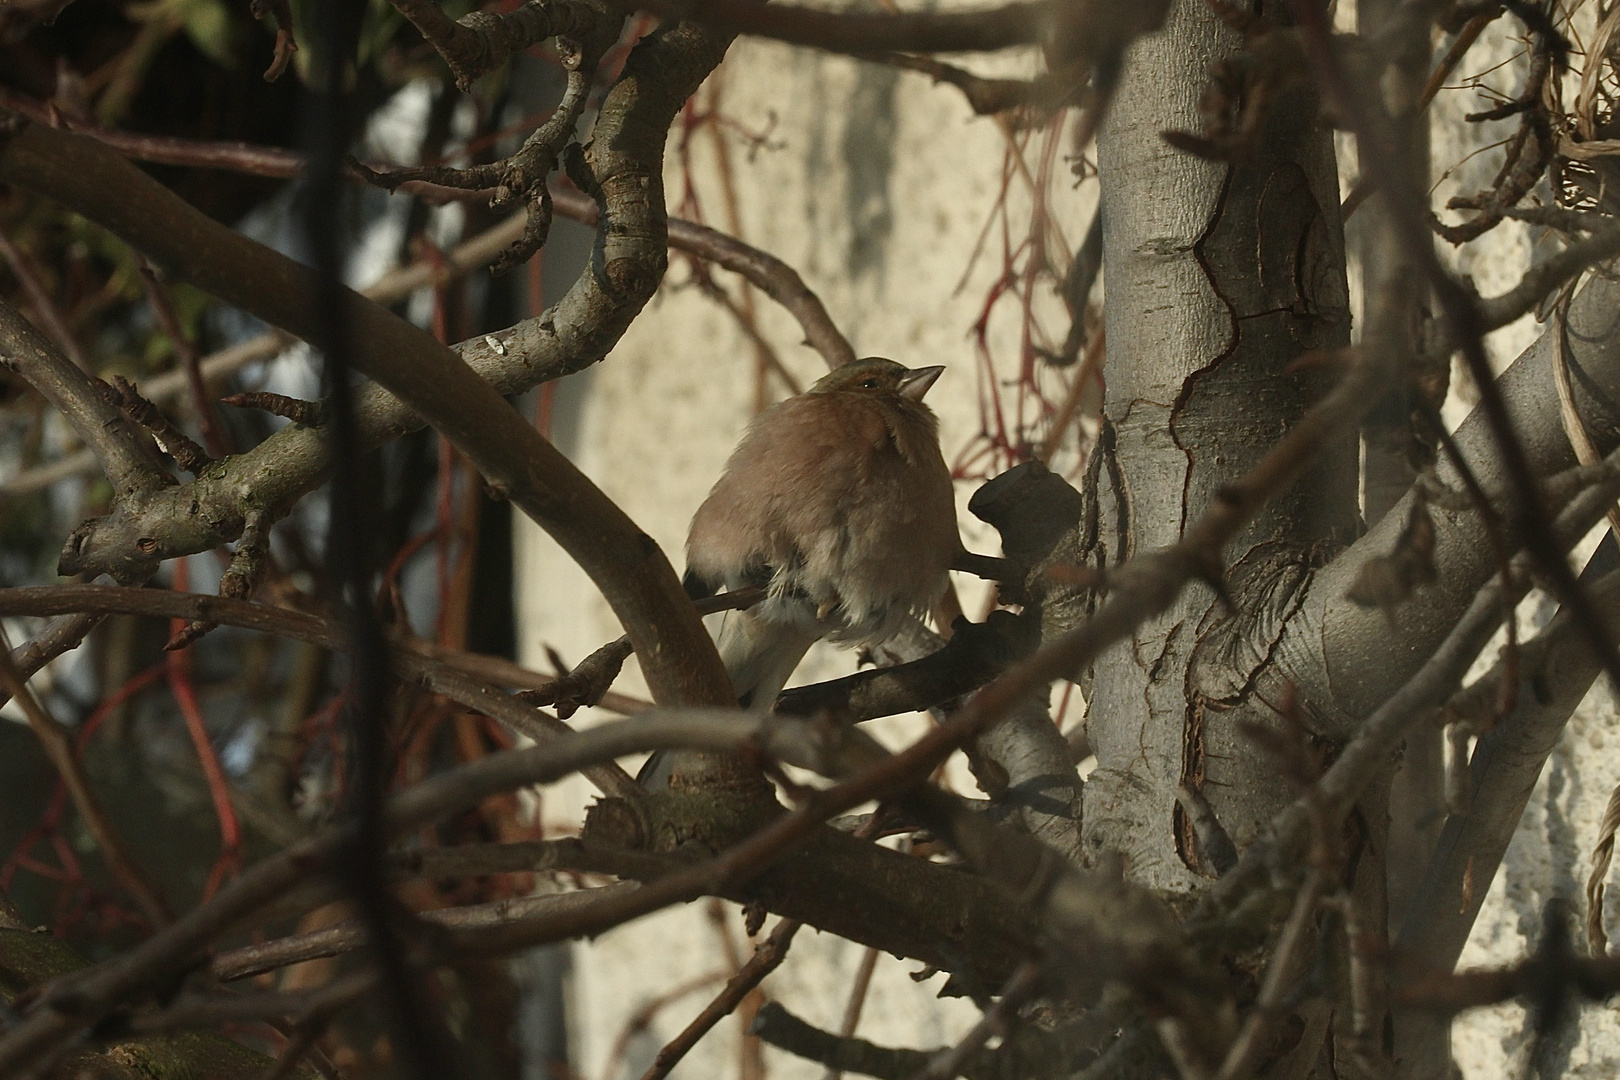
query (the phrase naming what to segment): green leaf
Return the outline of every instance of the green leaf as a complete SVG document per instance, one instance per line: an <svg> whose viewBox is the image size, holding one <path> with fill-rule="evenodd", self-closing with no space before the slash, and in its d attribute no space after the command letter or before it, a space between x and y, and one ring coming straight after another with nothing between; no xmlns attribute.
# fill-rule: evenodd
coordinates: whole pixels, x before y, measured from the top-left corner
<svg viewBox="0 0 1620 1080"><path fill-rule="evenodd" d="M177 0L186 34L199 51L223 67L234 67L236 62L234 51L235 26L224 0Z"/></svg>

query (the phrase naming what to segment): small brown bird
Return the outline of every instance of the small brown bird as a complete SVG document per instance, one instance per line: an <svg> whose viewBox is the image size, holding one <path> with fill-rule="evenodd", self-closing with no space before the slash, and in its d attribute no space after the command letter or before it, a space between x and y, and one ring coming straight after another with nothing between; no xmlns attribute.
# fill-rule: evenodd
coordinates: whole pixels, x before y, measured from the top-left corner
<svg viewBox="0 0 1620 1080"><path fill-rule="evenodd" d="M948 568L960 550L950 475L939 449L937 417L921 400L944 368L937 366L909 369L889 359L867 358L836 368L806 391L757 415L692 522L687 547L687 588L698 595L756 585L769 586L768 598L750 610L727 612L716 640L741 705L769 707L809 647L818 639L875 644L891 636L909 615L924 615L946 587Z"/></svg>

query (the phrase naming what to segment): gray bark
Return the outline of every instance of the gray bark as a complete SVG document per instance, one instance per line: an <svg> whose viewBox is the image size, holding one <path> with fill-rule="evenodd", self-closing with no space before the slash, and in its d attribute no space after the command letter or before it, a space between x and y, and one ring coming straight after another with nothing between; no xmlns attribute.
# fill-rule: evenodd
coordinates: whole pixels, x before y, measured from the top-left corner
<svg viewBox="0 0 1620 1080"><path fill-rule="evenodd" d="M1327 377L1322 370L1290 370L1289 364L1307 351L1347 345L1349 324L1336 172L1329 133L1317 123L1310 95L1276 106L1250 157L1229 167L1172 150L1157 133L1203 128L1197 105L1211 61L1235 51L1238 39L1201 3L1178 4L1164 32L1134 45L1113 111L1098 140L1104 190L1109 382L1106 412L1118 435L1114 457L1123 490L1106 490L1104 539L1123 533L1137 552L1175 542L1222 486L1252 465L1320 393ZM1311 477L1268 507L1228 552L1226 584L1237 610L1229 612L1209 589L1193 588L1163 617L1139 628L1129 648L1115 649L1096 664L1087 726L1099 763L1084 794L1087 853L1121 852L1134 879L1155 888L1185 892L1215 874L1190 816L1177 802L1178 787L1203 797L1238 847L1248 843L1288 796L1274 769L1236 732L1238 718L1265 720L1272 706L1252 693L1289 616L1308 593L1311 566L1353 538L1357 526L1356 449L1348 440L1320 461ZM1124 556L1103 539L1092 560L1111 565Z"/></svg>

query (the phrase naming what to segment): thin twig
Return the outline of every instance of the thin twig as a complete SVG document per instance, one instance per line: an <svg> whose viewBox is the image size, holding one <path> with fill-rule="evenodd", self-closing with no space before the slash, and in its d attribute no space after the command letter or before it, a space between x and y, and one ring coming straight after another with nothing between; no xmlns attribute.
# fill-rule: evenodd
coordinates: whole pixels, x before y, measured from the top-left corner
<svg viewBox="0 0 1620 1080"><path fill-rule="evenodd" d="M1032 960L1024 962L1002 988L999 998L991 1008L987 1009L972 1029L958 1043L937 1055L912 1080L955 1080L970 1057L977 1053L991 1037L1004 1035L1010 1019L1038 987L1041 974L1040 964Z"/></svg>
<svg viewBox="0 0 1620 1080"><path fill-rule="evenodd" d="M1310 0L1290 0L1306 54L1324 94L1338 112L1350 120L1364 149L1363 160L1376 174L1400 226L1396 232L1411 261L1428 277L1442 311L1447 332L1463 354L1480 397L1480 405L1514 495L1513 524L1536 565L1588 638L1614 684L1620 687L1620 655L1607 626L1578 582L1550 528L1539 485L1493 372L1482 336L1492 328L1477 302L1441 265L1428 232L1428 209L1421 194L1413 190L1400 164L1402 156L1348 78L1332 46L1331 33L1324 11Z"/></svg>
<svg viewBox="0 0 1620 1080"><path fill-rule="evenodd" d="M12 662L9 644L0 630L0 683L23 710L46 755L56 769L87 830L101 852L113 877L132 897L152 927L157 928L171 923L172 917L161 894L127 852L112 822L103 809L77 755L72 736L48 713Z"/></svg>
<svg viewBox="0 0 1620 1080"><path fill-rule="evenodd" d="M178 362L177 367L184 374L191 399L191 407L208 453L215 458L225 457L230 451L224 428L208 391L200 366L200 356L195 344L181 325L171 299L155 267L142 258L140 262L140 277L150 305L164 334L168 337Z"/></svg>
<svg viewBox="0 0 1620 1080"><path fill-rule="evenodd" d="M640 1080L663 1080L697 1042L722 1019L731 1013L758 984L781 964L794 937L803 924L796 919L782 919L765 942L757 947L754 954L727 982L724 988L685 1029L660 1050L654 1061L642 1076Z"/></svg>
<svg viewBox="0 0 1620 1080"><path fill-rule="evenodd" d="M1457 33L1446 53L1432 71L1423 90L1413 118L1423 116L1447 80L1487 26L1505 10L1499 7L1496 11L1476 16L1468 21ZM1363 175L1343 202L1341 208L1341 219L1346 222L1377 188L1371 176Z"/></svg>
<svg viewBox="0 0 1620 1080"><path fill-rule="evenodd" d="M38 316L57 345L74 364L86 372L94 372L92 367L56 304L44 288L26 257L0 231L0 253L18 280Z"/></svg>
<svg viewBox="0 0 1620 1080"><path fill-rule="evenodd" d="M358 920L347 920L319 929L215 954L208 968L211 974L223 982L246 978L312 960L343 955L369 946L371 940L366 925ZM418 912L418 918L437 926L456 927L490 925L498 922L533 918L593 902L604 896L639 888L635 882L624 882L599 888L517 898L490 903Z"/></svg>
<svg viewBox="0 0 1620 1080"><path fill-rule="evenodd" d="M855 1035L879 954L879 950L870 947L865 949L858 965L838 1031L840 1038L849 1039ZM842 1072L829 1066L823 1080L841 1080Z"/></svg>

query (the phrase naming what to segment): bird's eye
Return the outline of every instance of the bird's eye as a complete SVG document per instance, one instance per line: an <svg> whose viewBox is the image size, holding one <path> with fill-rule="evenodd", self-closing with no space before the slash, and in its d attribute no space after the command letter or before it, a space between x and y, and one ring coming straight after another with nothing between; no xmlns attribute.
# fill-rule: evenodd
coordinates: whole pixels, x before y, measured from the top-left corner
<svg viewBox="0 0 1620 1080"><path fill-rule="evenodd" d="M860 385L866 389L877 389L879 386L879 380L875 378L866 378Z"/></svg>

